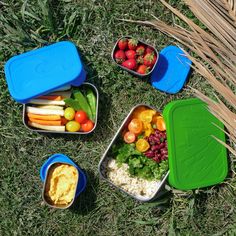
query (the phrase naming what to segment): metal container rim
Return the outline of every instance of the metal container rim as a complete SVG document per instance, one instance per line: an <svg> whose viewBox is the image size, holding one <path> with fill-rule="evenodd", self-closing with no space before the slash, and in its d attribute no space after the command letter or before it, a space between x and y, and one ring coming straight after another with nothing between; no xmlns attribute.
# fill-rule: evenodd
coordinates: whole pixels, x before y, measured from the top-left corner
<svg viewBox="0 0 236 236"><path fill-rule="evenodd" d="M47 205L53 208L62 209L66 209L70 207L74 202L76 198L76 192L78 185L80 177L80 174L77 168L76 167L76 166L69 164L70 163L59 161L61 162L55 162L50 164L47 169L45 180L43 186L42 192L42 196L43 200L46 204ZM75 193L73 199L69 204L64 207L58 207L57 205L53 205L49 204L45 197L45 190L48 176L50 168L54 165L56 164L66 164L72 166L74 166L77 172L78 176L76 183Z"/></svg>
<svg viewBox="0 0 236 236"><path fill-rule="evenodd" d="M130 117L130 116L137 107L141 106L145 106L155 110L158 112L162 112L161 111L156 109L149 105L145 104L138 104L132 108L125 118L109 144L102 157L99 162L98 166L98 170L100 178L106 181L111 185L117 188L121 191L125 193L135 199L141 202L149 202L155 199L160 190L163 186L169 174L169 169L168 172L166 174L160 181L161 182L159 187L154 195L148 199L141 199L125 191L121 188L112 183L109 179L104 176L101 171L101 167L107 155L107 154L111 148L111 147L114 143L127 121Z"/></svg>
<svg viewBox="0 0 236 236"><path fill-rule="evenodd" d="M143 40L138 40L138 42L139 42L150 47L154 49L155 53L156 53L157 59L151 70L146 74L143 75L138 73L135 71L129 69L125 67L120 64L117 63L114 58L114 53L117 47L118 42L123 38L133 38L130 36L123 36L119 38L116 42L113 48L111 55L112 59L116 65L125 70L137 76L142 77L146 77L150 75L153 71L155 67L157 64L157 62L159 58L159 54L155 47L154 47L151 45L142 41Z"/></svg>
<svg viewBox="0 0 236 236"><path fill-rule="evenodd" d="M99 95L98 90L95 85L92 84L88 82L85 82L78 86L79 87L83 85L87 85L92 86L96 93L96 116L93 129L91 131L87 132L77 132L59 131L50 131L46 130L34 129L28 126L25 121L26 112L26 108L27 104L23 104L23 115L22 120L24 125L28 130L40 133L45 133L52 134L56 133L57 134L80 134L84 135L89 134L94 131L97 125L98 117L98 111ZM75 85L74 87L76 87Z"/></svg>

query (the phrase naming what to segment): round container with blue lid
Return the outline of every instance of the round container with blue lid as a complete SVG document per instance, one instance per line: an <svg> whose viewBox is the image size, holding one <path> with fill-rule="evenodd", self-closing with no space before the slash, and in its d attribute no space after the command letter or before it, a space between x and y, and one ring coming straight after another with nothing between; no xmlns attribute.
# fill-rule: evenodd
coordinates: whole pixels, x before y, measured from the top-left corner
<svg viewBox="0 0 236 236"><path fill-rule="evenodd" d="M67 156L63 154L58 153L53 155L46 160L42 166L40 170L40 177L44 185L42 193L42 197L45 203L51 207L56 208L65 209L70 207L74 202L77 197L84 191L86 186L87 180L85 173ZM46 193L46 187L48 180L49 182L49 177L50 171L54 165L61 165L59 164L64 164L74 166L76 169L78 173L78 178L76 186L76 188L74 196L72 200L69 204L62 204L64 205L56 204L52 204L52 202L47 198Z"/></svg>

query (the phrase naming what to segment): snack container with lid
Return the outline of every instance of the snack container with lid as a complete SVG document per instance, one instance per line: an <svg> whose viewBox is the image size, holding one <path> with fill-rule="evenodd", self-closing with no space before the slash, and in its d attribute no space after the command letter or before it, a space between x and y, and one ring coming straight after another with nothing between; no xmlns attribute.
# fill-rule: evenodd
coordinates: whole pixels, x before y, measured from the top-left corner
<svg viewBox="0 0 236 236"><path fill-rule="evenodd" d="M70 207L78 197L85 189L86 187L87 179L85 174L78 165L77 165L67 156L63 154L58 153L53 155L46 160L42 166L40 170L40 177L42 182L44 183L42 193L42 197L45 203L49 206L54 208L65 209ZM75 167L78 175L78 178L76 182L76 188L74 196L72 201L68 204L64 205L54 204L50 202L46 195L46 187L47 183L49 180L49 175L50 171L54 165L59 165L61 164L65 164L70 165Z"/></svg>
<svg viewBox="0 0 236 236"><path fill-rule="evenodd" d="M110 181L106 173L107 173L108 161L112 158L114 158L111 153L112 148L122 134L123 128L127 126L135 109L140 106L144 106L159 111L151 106L141 104L134 107L127 116L116 133L101 159L98 167L101 178L107 181L113 186L117 187L121 190L137 200L145 202L148 201L152 201L162 195L165 191L165 184L167 183L172 187L181 190L192 190L206 187L222 183L226 177L228 172L227 149L213 138L215 137L224 142L225 142L225 135L223 131L224 127L220 121L208 111L206 104L199 100L200 99L193 99L179 100L168 103L164 108L163 115L166 125L166 129L168 149L168 158L169 170L162 178L158 184L157 190L151 198L147 199L140 198L125 191Z"/></svg>
<svg viewBox="0 0 236 236"><path fill-rule="evenodd" d="M118 43L122 38L130 39L133 37L129 36L121 36L116 42L113 48L111 55L112 59L117 66L140 78L150 78L150 82L153 87L160 91L170 94L175 94L179 92L183 87L187 81L189 76L191 72L191 66L192 62L188 58L185 53L182 49L174 45L170 45L162 49L158 52L156 48L138 39L138 45L143 45L152 49L157 59L155 63L152 67L149 72L145 74L141 74L134 70L129 69L116 61L115 58L115 54L118 50Z"/></svg>
<svg viewBox="0 0 236 236"><path fill-rule="evenodd" d="M85 83L86 73L77 48L71 41L62 41L37 49L29 51L19 55L14 56L8 60L5 66L5 71L6 79L9 91L13 99L18 102L24 104L23 109L23 121L26 127L34 131L49 133L57 133L57 131L50 131L32 128L28 126L25 114L26 106L30 101L43 95L47 95L56 90L68 85L74 87L87 86L93 91L96 97L96 116L93 129L91 131L95 129L97 122L98 101L99 97L98 91L95 86L90 83ZM63 132L64 133L86 134L91 132Z"/></svg>

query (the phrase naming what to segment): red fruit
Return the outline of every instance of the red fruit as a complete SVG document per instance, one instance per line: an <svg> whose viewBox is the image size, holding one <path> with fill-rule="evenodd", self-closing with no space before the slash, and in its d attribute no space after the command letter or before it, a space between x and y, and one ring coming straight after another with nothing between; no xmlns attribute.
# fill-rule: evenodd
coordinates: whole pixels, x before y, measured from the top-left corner
<svg viewBox="0 0 236 236"><path fill-rule="evenodd" d="M145 50L145 47L142 45L141 45L137 47L136 50L137 55L143 55Z"/></svg>
<svg viewBox="0 0 236 236"><path fill-rule="evenodd" d="M146 55L148 53L154 53L154 49L148 46L145 51Z"/></svg>
<svg viewBox="0 0 236 236"><path fill-rule="evenodd" d="M87 120L85 123L81 124L81 128L83 132L88 132L92 130L94 126L94 124L91 120Z"/></svg>
<svg viewBox="0 0 236 236"><path fill-rule="evenodd" d="M117 63L121 64L122 62L126 60L125 52L123 50L119 50L115 52L114 57Z"/></svg>
<svg viewBox="0 0 236 236"><path fill-rule="evenodd" d="M82 110L80 110L76 112L75 115L75 121L76 121L81 124L85 123L88 119L86 112Z"/></svg>
<svg viewBox="0 0 236 236"><path fill-rule="evenodd" d="M149 72L149 68L145 65L140 65L137 70L136 72L140 74L147 74Z"/></svg>
<svg viewBox="0 0 236 236"><path fill-rule="evenodd" d="M137 48L138 42L137 40L132 38L133 39L129 39L128 42L128 48L131 50L135 50Z"/></svg>
<svg viewBox="0 0 236 236"><path fill-rule="evenodd" d="M128 59L135 59L136 57L136 52L133 50L128 50L124 52L126 53L125 54Z"/></svg>
<svg viewBox="0 0 236 236"><path fill-rule="evenodd" d="M125 61L122 63L122 67L123 66L129 69L134 70L136 68L137 64L135 59L129 59Z"/></svg>
<svg viewBox="0 0 236 236"><path fill-rule="evenodd" d="M137 61L138 64L143 64L143 57L144 59L143 55L139 55L141 56L138 56Z"/></svg>
<svg viewBox="0 0 236 236"><path fill-rule="evenodd" d="M155 63L157 59L157 58L154 53L148 53L144 56L144 60L143 64L149 67L152 67Z"/></svg>
<svg viewBox="0 0 236 236"><path fill-rule="evenodd" d="M123 38L118 41L118 45L119 49L124 50L127 48L128 40L125 38Z"/></svg>

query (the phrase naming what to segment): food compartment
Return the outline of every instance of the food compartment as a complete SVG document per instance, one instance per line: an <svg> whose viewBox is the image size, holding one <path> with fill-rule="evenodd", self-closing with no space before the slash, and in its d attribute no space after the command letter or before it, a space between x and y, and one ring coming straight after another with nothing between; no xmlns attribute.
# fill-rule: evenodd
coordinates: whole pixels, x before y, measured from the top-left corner
<svg viewBox="0 0 236 236"><path fill-rule="evenodd" d="M111 55L113 60L118 66L127 71L131 73L140 77L144 77L149 75L150 74L151 74L155 67L158 59L158 53L156 49L150 45L141 41L136 39L129 36L125 36L118 39L114 47Z"/></svg>
<svg viewBox="0 0 236 236"><path fill-rule="evenodd" d="M165 192L164 187L166 179L168 175L168 160L167 143L165 129L165 123L161 113L149 106L145 105L139 105L134 107L123 122L104 154L99 164L99 171L102 178L106 180L112 185L136 199L140 201L149 201L153 200Z"/></svg>
<svg viewBox="0 0 236 236"><path fill-rule="evenodd" d="M95 128L97 124L98 107L98 103L99 97L98 91L95 86L89 83L83 83L80 87L75 87L67 86L51 93L50 94L33 99L28 103L24 105L23 114L23 121L26 127L34 131L48 133L59 133L82 134L87 134L92 132Z"/></svg>
<svg viewBox="0 0 236 236"><path fill-rule="evenodd" d="M61 163L57 162L52 164L48 167L43 189L42 196L45 203L51 207L64 209L70 207L73 203L76 197L76 191L79 180L79 173L76 167L67 163Z"/></svg>

